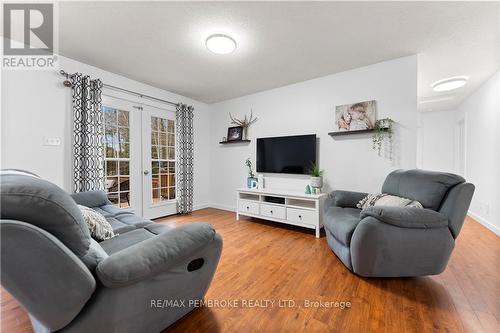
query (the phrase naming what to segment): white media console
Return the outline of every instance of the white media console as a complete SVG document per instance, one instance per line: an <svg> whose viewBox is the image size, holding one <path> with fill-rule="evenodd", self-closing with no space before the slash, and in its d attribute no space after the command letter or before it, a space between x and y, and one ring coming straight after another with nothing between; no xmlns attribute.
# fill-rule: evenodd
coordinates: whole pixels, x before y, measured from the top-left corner
<svg viewBox="0 0 500 333"><path fill-rule="evenodd" d="M237 191L237 212L236 218L238 221L240 215L264 219L308 228L315 229L316 238L320 237L320 230L323 225L323 207L327 194L306 194L298 192L280 190L264 189L255 189L239 188Z"/></svg>

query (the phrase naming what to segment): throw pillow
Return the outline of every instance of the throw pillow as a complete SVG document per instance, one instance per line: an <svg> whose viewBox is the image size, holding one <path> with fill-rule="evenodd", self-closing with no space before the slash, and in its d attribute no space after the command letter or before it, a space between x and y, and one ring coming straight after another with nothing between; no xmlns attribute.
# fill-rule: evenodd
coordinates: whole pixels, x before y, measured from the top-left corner
<svg viewBox="0 0 500 333"><path fill-rule="evenodd" d="M112 237L116 236L113 231L112 227L103 215L88 207L80 205L78 205L82 213L84 219L89 229L92 238L101 241L112 238Z"/></svg>
<svg viewBox="0 0 500 333"><path fill-rule="evenodd" d="M423 208L420 202L414 200L391 195L382 193L383 194L368 194L366 197L359 201L357 205L358 208L362 209L373 206L382 206L405 207L412 207Z"/></svg>

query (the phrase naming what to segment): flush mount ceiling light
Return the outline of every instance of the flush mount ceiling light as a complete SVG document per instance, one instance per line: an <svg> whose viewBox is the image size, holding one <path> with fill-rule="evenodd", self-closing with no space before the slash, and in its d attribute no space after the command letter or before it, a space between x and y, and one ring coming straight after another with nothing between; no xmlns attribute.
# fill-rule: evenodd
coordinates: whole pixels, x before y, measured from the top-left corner
<svg viewBox="0 0 500 333"><path fill-rule="evenodd" d="M214 53L219 54L229 54L233 52L236 48L236 41L229 36L222 34L216 34L209 36L206 40L206 45L207 49Z"/></svg>
<svg viewBox="0 0 500 333"><path fill-rule="evenodd" d="M465 76L455 76L457 77L452 77L440 80L437 81L431 84L432 89L437 92L440 92L453 90L459 88L463 86L467 83L469 77Z"/></svg>

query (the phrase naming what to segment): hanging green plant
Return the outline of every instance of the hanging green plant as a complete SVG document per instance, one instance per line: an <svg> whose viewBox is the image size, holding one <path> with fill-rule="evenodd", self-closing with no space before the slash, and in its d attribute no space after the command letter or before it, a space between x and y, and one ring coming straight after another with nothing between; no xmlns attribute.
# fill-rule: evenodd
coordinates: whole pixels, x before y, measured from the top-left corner
<svg viewBox="0 0 500 333"><path fill-rule="evenodd" d="M389 142L389 159L392 160L392 149L393 127L394 121L389 118L384 118L376 121L374 125L374 130L372 138L372 144L373 142L372 148L377 151L379 156L381 156L382 145L385 139L387 138Z"/></svg>

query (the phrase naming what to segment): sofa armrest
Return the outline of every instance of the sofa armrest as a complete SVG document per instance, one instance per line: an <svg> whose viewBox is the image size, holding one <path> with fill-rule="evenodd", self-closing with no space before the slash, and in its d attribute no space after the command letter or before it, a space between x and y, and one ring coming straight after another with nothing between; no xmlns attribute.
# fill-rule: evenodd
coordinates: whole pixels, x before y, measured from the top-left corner
<svg viewBox="0 0 500 333"><path fill-rule="evenodd" d="M411 228L426 229L448 227L448 220L446 216L434 210L414 207L400 207L378 206L364 208L360 214L360 218L371 217L376 218L378 221L395 226L405 228Z"/></svg>
<svg viewBox="0 0 500 333"><path fill-rule="evenodd" d="M113 288L126 286L151 277L168 270L186 260L191 255L205 246L211 243L216 237L216 233L212 226L206 223L201 223L197 222L181 226L167 232L141 242L113 254L99 263L96 269L97 275L102 283L107 287Z"/></svg>
<svg viewBox="0 0 500 333"><path fill-rule="evenodd" d="M76 193L71 194L71 196L76 203L80 205L92 208L93 207L98 207L106 205L113 204L109 200L107 196L106 192L99 190L92 191L88 191Z"/></svg>
<svg viewBox="0 0 500 333"><path fill-rule="evenodd" d="M339 190L335 190L330 193L331 201L333 205L340 207L349 207L356 208L359 201L366 197L369 193L351 191Z"/></svg>

